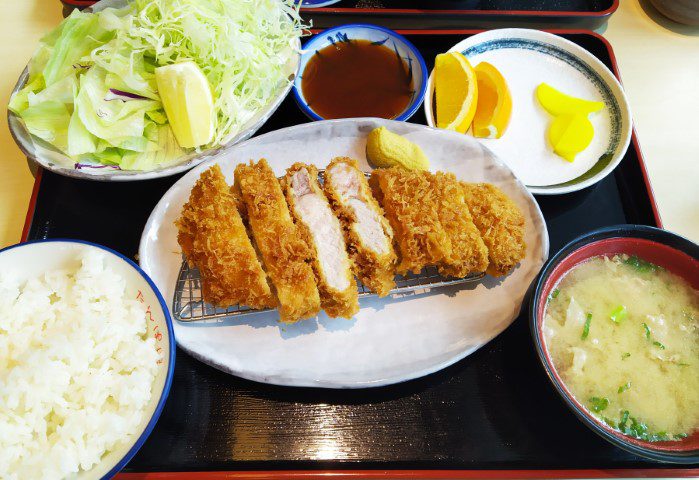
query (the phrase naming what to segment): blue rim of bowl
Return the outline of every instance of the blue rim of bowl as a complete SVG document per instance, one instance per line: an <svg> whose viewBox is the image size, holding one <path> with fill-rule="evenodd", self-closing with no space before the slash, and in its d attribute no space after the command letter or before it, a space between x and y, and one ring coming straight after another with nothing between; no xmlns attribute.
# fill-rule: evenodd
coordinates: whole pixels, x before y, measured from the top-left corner
<svg viewBox="0 0 699 480"><path fill-rule="evenodd" d="M381 31L403 42L413 53L418 61L422 74L423 81L420 90L413 101L412 106L400 115L394 118L387 120L404 121L410 118L415 114L422 104L426 94L428 75L427 67L423 57L419 50L407 39L393 30L378 25L361 23L354 23L341 25L324 30L316 34L303 44L302 51L308 50L311 45L323 36L334 33L338 31L353 28L366 28ZM292 91L297 104L306 115L313 120L329 120L320 116L313 111L301 97L299 92L300 84L302 80L303 71L300 70L295 78ZM300 63L306 53L302 53Z"/></svg>
<svg viewBox="0 0 699 480"><path fill-rule="evenodd" d="M300 0L301 8L317 8L326 7L337 3L341 0Z"/></svg>
<svg viewBox="0 0 699 480"><path fill-rule="evenodd" d="M173 379L175 362L176 345L173 325L169 310L160 291L148 275L132 260L120 253L108 247L84 240L63 238L34 240L20 243L0 249L0 253L25 246L44 243L73 243L82 244L98 248L114 255L123 260L137 271L147 282L155 294L164 314L168 333L169 357L168 369L162 393L150 420L136 442L120 461L108 472L101 479L106 480L111 478L124 468L140 449L147 439L154 428L161 414L167 399Z"/></svg>
<svg viewBox="0 0 699 480"><path fill-rule="evenodd" d="M699 452L693 451L679 453L649 449L622 440L603 429L574 403L554 374L552 365L546 359L546 349L539 339L537 315L538 306L542 300L540 296L547 279L560 262L574 252L585 245L609 238L639 238L658 242L699 259L699 246L690 240L672 232L652 226L629 224L621 224L596 229L581 235L569 242L544 264L534 287L529 306L529 318L530 330L538 358L550 382L568 407L581 422L598 435L614 445L636 455L658 461L671 463L692 464L699 461Z"/></svg>

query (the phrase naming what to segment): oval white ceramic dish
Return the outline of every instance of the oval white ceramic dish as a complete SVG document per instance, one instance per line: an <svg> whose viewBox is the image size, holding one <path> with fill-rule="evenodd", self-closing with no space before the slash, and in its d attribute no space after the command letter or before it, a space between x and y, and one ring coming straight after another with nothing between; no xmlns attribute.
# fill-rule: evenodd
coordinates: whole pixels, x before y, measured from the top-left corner
<svg viewBox="0 0 699 480"><path fill-rule="evenodd" d="M474 35L458 43L448 51L462 52L474 67L482 61L491 63L502 73L511 91L513 106L510 124L500 139L478 139L508 165L533 193L545 195L561 194L576 191L597 183L611 173L622 159L629 145L632 132L631 113L624 91L615 76L599 59L583 48L559 36L537 30L523 29L497 29ZM572 164L555 154L547 139L547 129L553 119L541 106L535 96L536 86L545 82L571 96L605 102L605 109L589 117L595 129L595 136L590 146L578 155ZM434 79L431 73L428 82L424 108L428 124L435 127L433 108Z"/></svg>
<svg viewBox="0 0 699 480"><path fill-rule="evenodd" d="M0 271L16 271L20 281L36 278L51 270L78 267L80 255L90 250L98 250L105 256L105 265L117 272L126 282L126 294L135 299L142 301L150 314L147 319L148 335L154 337L162 360L158 367L158 372L153 385L151 399L145 410L137 434L104 455L99 463L89 470L81 472L75 477L79 480L110 479L119 472L137 452L144 443L154 427L161 413L168 395L174 372L175 358L175 347L173 330L169 312L160 293L149 277L133 262L119 253L105 247L81 240L51 239L18 244L0 250Z"/></svg>
<svg viewBox="0 0 699 480"><path fill-rule="evenodd" d="M194 152L181 157L173 163L151 170L144 171L136 170L121 170L108 165L79 163L37 138L31 135L20 118L12 112L8 111L8 123L11 134L20 149L27 157L47 169L59 174L76 178L104 181L128 181L145 180L173 175L187 170L242 141L249 138L272 116L291 89L299 66L301 43L298 39L285 68L289 75L289 81L279 86L275 95L270 102L259 110L241 127L239 132L227 141L224 145L198 153ZM130 0L101 0L90 7L92 11L99 11L111 7L122 7L128 4ZM11 94L17 92L27 83L28 76L28 66L22 73Z"/></svg>
<svg viewBox="0 0 699 480"><path fill-rule="evenodd" d="M509 276L499 279L487 277L479 283L439 289L400 297L361 299L361 311L352 320L327 318L326 314L294 324L279 324L277 311L204 323L175 323L176 340L183 349L207 364L241 377L271 384L336 388L356 388L386 385L419 377L441 369L469 355L500 333L518 316L523 298L548 255L548 236L544 220L537 204L524 185L490 151L468 136L409 123L370 118L321 121L282 129L252 139L189 172L168 191L154 209L144 229L139 250L140 265L153 277L171 307L182 258L174 223L200 174L215 163L219 163L228 182L232 184L236 164L265 157L279 177L296 161L310 162L323 169L336 155L356 158L366 172L370 170L365 155L367 133L382 125L420 145L430 159L432 169L452 172L460 179L473 182L490 182L500 187L522 210L526 220L526 258Z"/></svg>

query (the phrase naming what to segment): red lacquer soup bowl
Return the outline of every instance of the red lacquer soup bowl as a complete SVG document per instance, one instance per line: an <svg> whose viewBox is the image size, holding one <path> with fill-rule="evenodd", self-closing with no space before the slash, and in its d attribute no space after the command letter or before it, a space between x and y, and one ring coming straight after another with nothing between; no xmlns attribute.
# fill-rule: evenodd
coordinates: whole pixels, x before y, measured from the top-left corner
<svg viewBox="0 0 699 480"><path fill-rule="evenodd" d="M582 422L602 437L617 446L635 454L659 461L679 463L699 463L699 428L682 440L649 442L628 436L612 428L596 417L573 396L555 369L544 339L542 327L547 298L561 278L575 266L594 257L621 254L635 255L647 261L658 265L683 278L695 289L699 289L699 246L685 238L662 229L639 225L618 225L592 231L570 242L545 264L537 281L530 305L530 325L537 353L550 380L567 405Z"/></svg>

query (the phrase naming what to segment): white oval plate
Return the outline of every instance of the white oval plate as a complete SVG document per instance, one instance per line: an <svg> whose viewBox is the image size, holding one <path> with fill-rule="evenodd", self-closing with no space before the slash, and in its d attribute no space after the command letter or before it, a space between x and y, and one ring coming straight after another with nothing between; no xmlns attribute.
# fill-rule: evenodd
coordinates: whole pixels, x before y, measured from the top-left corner
<svg viewBox="0 0 699 480"><path fill-rule="evenodd" d="M220 165L228 182L232 184L235 166L251 159L266 158L278 176L283 175L286 168L298 161L309 162L323 169L335 156L349 156L358 159L365 170L370 170L365 157L366 135L373 129L382 125L418 143L430 159L433 170L451 171L462 180L495 183L522 209L526 220L526 259L505 279L488 278L476 285L436 289L429 293L382 299L368 298L361 300L361 311L352 320L327 318L326 314L291 325L278 323L277 311L209 323L188 324L175 321L175 337L180 347L205 363L240 377L280 385L338 388L356 388L385 385L419 377L441 369L469 355L500 333L518 316L522 300L548 255L548 233L539 207L524 185L489 151L472 138L456 133L403 122L365 118L322 121L282 129L252 139L190 171L168 191L154 209L144 229L139 250L140 264L159 287L168 304L172 305L175 285L182 259L174 223L200 174L215 162Z"/></svg>
<svg viewBox="0 0 699 480"><path fill-rule="evenodd" d="M474 35L458 43L448 51L462 52L474 67L484 60L494 65L506 78L513 100L513 109L510 124L501 139L479 139L512 169L534 194L560 194L580 190L603 179L619 164L629 146L632 130L630 109L623 90L615 76L600 60L583 48L556 35L537 30L523 29L497 29ZM535 96L535 89L543 81L571 96L605 102L604 110L589 116L595 130L595 136L590 146L578 155L572 164L555 154L547 139L546 133L553 118L541 106ZM430 74L424 105L428 125L434 126L433 103L434 80Z"/></svg>

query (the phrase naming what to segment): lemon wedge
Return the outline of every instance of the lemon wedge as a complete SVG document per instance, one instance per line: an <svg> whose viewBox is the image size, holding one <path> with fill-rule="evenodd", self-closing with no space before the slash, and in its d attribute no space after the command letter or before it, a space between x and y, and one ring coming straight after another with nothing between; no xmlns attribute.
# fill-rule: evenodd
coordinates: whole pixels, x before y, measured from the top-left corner
<svg viewBox="0 0 699 480"><path fill-rule="evenodd" d="M570 114L590 114L601 110L604 106L604 102L591 101L578 98L565 94L545 83L541 83L536 90L536 96L543 108L551 115L556 116Z"/></svg>
<svg viewBox="0 0 699 480"><path fill-rule="evenodd" d="M556 117L551 124L548 131L549 140L553 146L555 153L569 162L573 162L576 155L586 149L592 141L594 136L594 128L587 116L587 114L566 114Z"/></svg>
<svg viewBox="0 0 699 480"><path fill-rule="evenodd" d="M477 81L475 71L465 56L458 52L443 53L436 56L434 73L435 77L436 121L438 128L453 130L464 133L469 129L475 115L478 99Z"/></svg>
<svg viewBox="0 0 699 480"><path fill-rule="evenodd" d="M190 61L155 68L155 78L161 100L174 135L179 145L184 148L194 148L208 143L212 140L214 133L214 110L212 93L207 79L197 64L191 61Z"/></svg>
<svg viewBox="0 0 699 480"><path fill-rule="evenodd" d="M478 99L477 106L473 122L473 136L483 138L500 138L508 126L512 112L512 98L507 84L503 76L491 63L481 62L474 68L477 80Z"/></svg>

